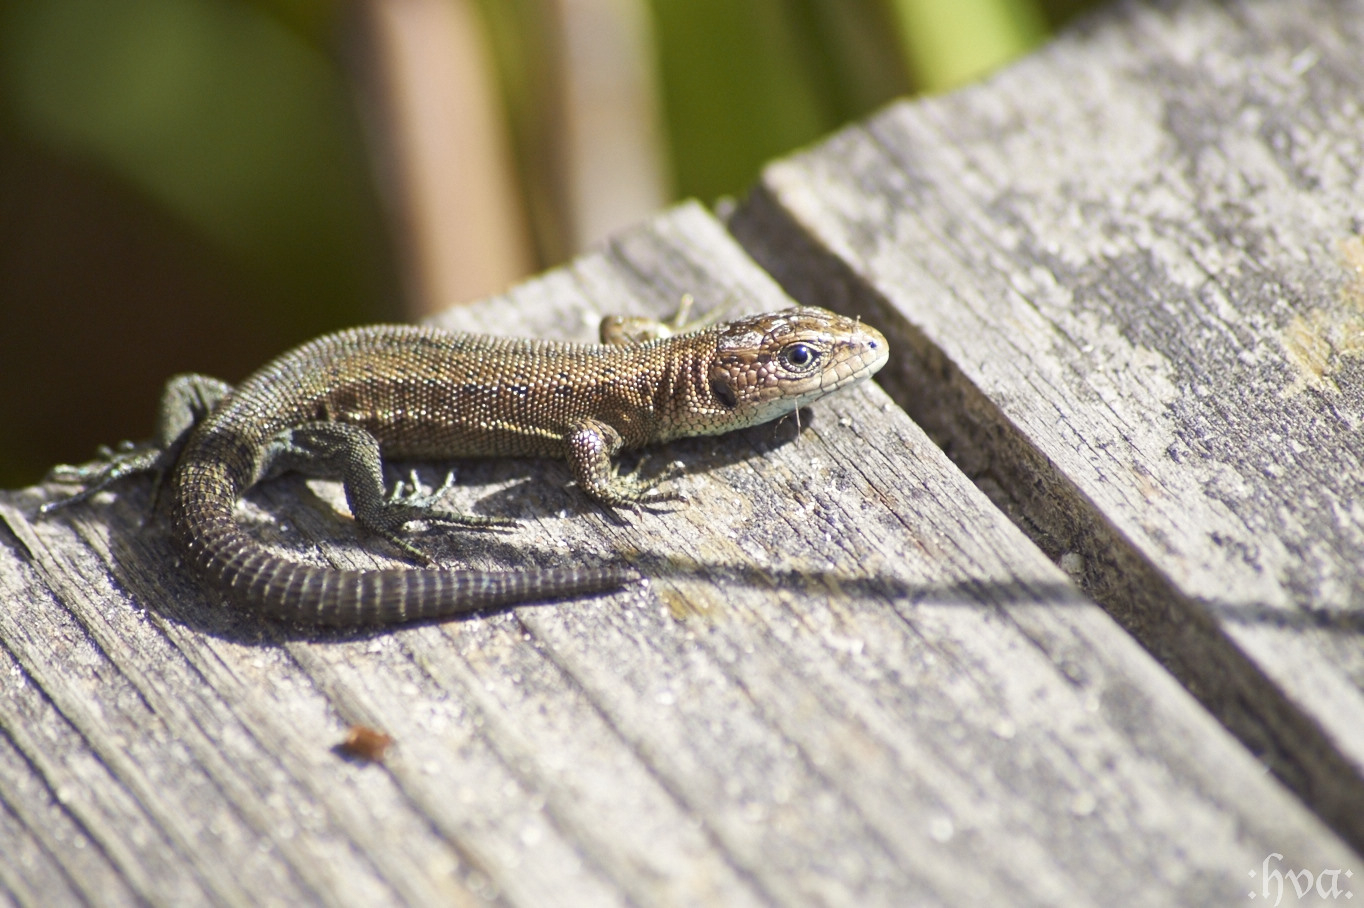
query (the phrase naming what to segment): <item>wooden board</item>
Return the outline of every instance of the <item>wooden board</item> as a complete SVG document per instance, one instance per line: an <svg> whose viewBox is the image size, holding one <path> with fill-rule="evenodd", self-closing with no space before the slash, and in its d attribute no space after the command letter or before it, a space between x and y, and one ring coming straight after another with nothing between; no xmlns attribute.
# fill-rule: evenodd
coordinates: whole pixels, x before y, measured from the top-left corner
<svg viewBox="0 0 1364 908"><path fill-rule="evenodd" d="M1294 2L1122 4L989 82L944 98L897 106L809 152L772 165L733 229L797 298L842 300L885 321L899 353L886 382L909 411L1056 558L1068 552L1085 584L1248 745L1357 847L1364 846L1364 312L1364 3Z"/></svg>
<svg viewBox="0 0 1364 908"><path fill-rule="evenodd" d="M617 904L1193 904L1239 900L1270 854L1274 868L1348 869L1354 856L969 483L880 389L871 384L813 406L797 435L792 421L723 438L674 443L659 456L684 461L689 505L669 512L608 515L570 488L563 465L515 462L460 464L459 504L524 520L511 536L461 535L447 542L451 558L492 569L622 553L654 579L646 590L385 632L322 635L261 624L228 609L179 570L161 518L145 522L149 485L138 481L53 519L28 519L49 488L0 495L0 854L0 895L18 903L236 903L608 905ZM739 313L788 302L706 212L688 205L620 238L607 249L444 323L587 339L599 310L667 311L684 292ZM280 479L252 495L240 518L299 558L350 567L392 563L310 495L341 505L335 485ZM348 763L331 750L352 722L381 728L396 739L384 765Z"/></svg>

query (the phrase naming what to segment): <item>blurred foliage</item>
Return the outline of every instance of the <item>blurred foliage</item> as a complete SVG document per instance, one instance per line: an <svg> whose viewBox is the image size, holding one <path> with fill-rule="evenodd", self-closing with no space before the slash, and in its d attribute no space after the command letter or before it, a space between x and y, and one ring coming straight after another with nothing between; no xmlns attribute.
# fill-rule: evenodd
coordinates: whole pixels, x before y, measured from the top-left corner
<svg viewBox="0 0 1364 908"><path fill-rule="evenodd" d="M1046 37L1047 29L1041 9L1035 3L1016 0L956 0L952 3L930 2L923 0L892 0L900 45L914 73L917 87L924 91L938 91L956 86L984 74L1028 50Z"/></svg>
<svg viewBox="0 0 1364 908"><path fill-rule="evenodd" d="M567 220L565 195L560 189L555 157L556 133L561 129L557 80L559 46L553 34L558 25L553 5L543 0L474 0L485 25L514 152L517 158L517 173L531 228L536 260L547 266L571 254L564 226Z"/></svg>
<svg viewBox="0 0 1364 908"><path fill-rule="evenodd" d="M658 56L677 195L709 199L746 189L766 161L806 144L902 95L951 88L1008 62L1040 43L1055 26L1095 3L1091 0L648 0L654 15Z"/></svg>
<svg viewBox="0 0 1364 908"><path fill-rule="evenodd" d="M158 386L171 372L192 367L234 380L282 347L329 327L395 315L396 278L352 93L339 58L340 0L0 0L0 298L5 325L0 344L0 485L32 481L51 461L85 458L95 442L148 432ZM751 186L762 164L908 93L952 87L1026 51L1091 0L647 0L675 195L710 200ZM554 36L557 8L543 0L477 0L491 38L543 265L567 253L554 228L563 199L545 149L556 130Z"/></svg>
<svg viewBox="0 0 1364 908"><path fill-rule="evenodd" d="M234 381L263 360L323 329L396 316L397 291L383 221L349 87L324 49L332 45L329 3L252 4L231 0L3 0L0 4L0 302L4 319L0 342L0 483L8 486L35 480L52 461L88 459L96 443L149 435L159 387L176 370L210 371Z"/></svg>
<svg viewBox="0 0 1364 908"><path fill-rule="evenodd" d="M354 317L372 312L371 300L381 287L382 237L350 100L335 68L318 52L253 5L209 0L62 0L57 2L12 2L0 27L0 55L4 96L16 122L30 140L104 169L129 182L224 252L278 286L294 302L253 315L294 328L311 325L332 310Z"/></svg>
<svg viewBox="0 0 1364 908"><path fill-rule="evenodd" d="M651 16L662 114L668 136L673 198L696 197L708 202L751 186L763 164L909 93L949 89L990 71L1036 46L1054 29L1098 0L644 0ZM569 254L559 228L565 217L552 148L558 129L556 5L542 0L475 0L492 43L524 194L542 264L549 265Z"/></svg>
<svg viewBox="0 0 1364 908"><path fill-rule="evenodd" d="M740 190L754 179L761 162L806 143L869 106L909 89L889 40L889 30L866 25L878 12L876 4L853 0L837 5L819 0L652 0L665 114L678 193L705 199ZM837 30L823 28L830 20L843 26Z"/></svg>

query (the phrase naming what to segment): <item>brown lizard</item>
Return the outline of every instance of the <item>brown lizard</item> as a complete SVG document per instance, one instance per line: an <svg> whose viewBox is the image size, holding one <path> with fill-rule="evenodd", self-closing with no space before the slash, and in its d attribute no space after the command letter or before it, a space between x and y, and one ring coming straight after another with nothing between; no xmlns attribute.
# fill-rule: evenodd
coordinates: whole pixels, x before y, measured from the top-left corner
<svg viewBox="0 0 1364 908"><path fill-rule="evenodd" d="M42 505L42 514L87 498L124 476L147 471L168 478L173 534L195 571L239 603L271 618L317 625L387 624L610 590L641 579L627 566L587 566L508 572L441 569L334 570L282 559L244 531L233 518L236 502L255 484L290 470L342 480L350 511L361 527L388 540L419 564L430 562L402 533L409 522L468 527L502 527L511 521L443 511L435 505L452 481L427 494L415 481L385 489L383 459L447 459L465 457L553 457L567 459L577 483L590 497L607 506L632 506L676 498L634 475L617 474L610 459L619 452L686 436L715 435L769 421L876 373L887 361L887 343L879 331L819 308L793 308L679 333L676 324L606 319L600 345L462 334L415 326L370 326L324 336L284 354L235 387L203 375L177 375L163 393L156 441L105 452L100 462L54 469L55 480L84 484L83 492Z"/></svg>

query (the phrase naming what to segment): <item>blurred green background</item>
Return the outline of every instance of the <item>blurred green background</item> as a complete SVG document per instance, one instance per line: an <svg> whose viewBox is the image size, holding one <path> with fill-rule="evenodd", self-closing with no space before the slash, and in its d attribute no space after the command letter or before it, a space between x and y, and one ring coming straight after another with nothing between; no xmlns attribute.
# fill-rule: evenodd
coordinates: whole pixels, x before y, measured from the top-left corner
<svg viewBox="0 0 1364 908"><path fill-rule="evenodd" d="M234 381L293 343L340 325L404 317L396 258L347 55L350 4L326 0L3 0L0 4L0 487L35 482L52 463L88 460L96 443L150 436L159 386L176 371L201 371ZM649 62L664 146L664 197L711 200L749 187L764 162L810 142L900 96L958 86L1029 50L1092 2L1085 0L617 0L639 4L649 23ZM557 113L545 46L556 23L550 0L472 0L489 41L537 264L547 268L575 250L561 239L563 210L545 202L554 178L540 145Z"/></svg>

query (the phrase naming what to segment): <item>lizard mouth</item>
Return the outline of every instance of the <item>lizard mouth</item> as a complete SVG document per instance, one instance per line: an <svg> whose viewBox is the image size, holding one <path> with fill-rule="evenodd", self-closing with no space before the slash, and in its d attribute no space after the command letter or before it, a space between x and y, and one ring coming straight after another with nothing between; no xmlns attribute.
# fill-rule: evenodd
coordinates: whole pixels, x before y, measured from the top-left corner
<svg viewBox="0 0 1364 908"><path fill-rule="evenodd" d="M884 336L874 329L859 325L858 333L844 344L846 352L826 374L832 376L822 383L821 390L826 393L871 377L888 362L889 348Z"/></svg>

